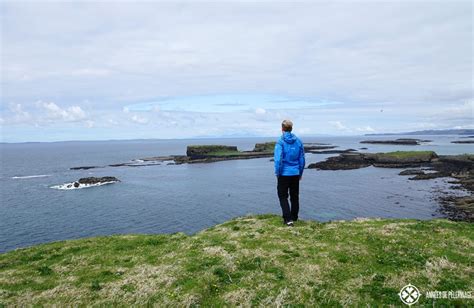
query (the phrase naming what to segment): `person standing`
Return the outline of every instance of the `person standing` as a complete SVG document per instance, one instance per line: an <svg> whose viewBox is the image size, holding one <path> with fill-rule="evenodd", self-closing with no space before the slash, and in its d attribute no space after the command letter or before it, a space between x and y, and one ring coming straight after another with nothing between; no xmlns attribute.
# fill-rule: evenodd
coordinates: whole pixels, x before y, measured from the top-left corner
<svg viewBox="0 0 474 308"><path fill-rule="evenodd" d="M277 178L277 190L284 223L288 226L293 226L293 222L298 221L299 203L299 183L302 177L305 164L304 146L300 139L292 133L293 123L289 120L284 120L281 125L282 129L282 135L276 143L274 151L274 160L275 174ZM290 196L291 208L288 199L288 195Z"/></svg>

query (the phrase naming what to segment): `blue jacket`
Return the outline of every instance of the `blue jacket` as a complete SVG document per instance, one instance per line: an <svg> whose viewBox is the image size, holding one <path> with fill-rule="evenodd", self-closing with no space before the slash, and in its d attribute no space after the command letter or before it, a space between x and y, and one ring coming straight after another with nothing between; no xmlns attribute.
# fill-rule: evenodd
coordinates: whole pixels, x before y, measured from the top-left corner
<svg viewBox="0 0 474 308"><path fill-rule="evenodd" d="M304 169L305 163L304 148L303 144L300 139L290 132L284 132L284 133L277 142L275 146L274 153L274 157L275 175L278 176L282 175L287 176L302 175Z"/></svg>

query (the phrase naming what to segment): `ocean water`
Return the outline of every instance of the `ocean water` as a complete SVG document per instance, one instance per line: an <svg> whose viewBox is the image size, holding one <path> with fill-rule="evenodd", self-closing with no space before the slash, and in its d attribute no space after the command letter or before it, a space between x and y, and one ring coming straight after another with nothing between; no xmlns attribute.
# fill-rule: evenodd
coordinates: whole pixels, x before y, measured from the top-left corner
<svg viewBox="0 0 474 308"><path fill-rule="evenodd" d="M86 170L69 170L70 167L119 163L146 157L186 153L186 146L192 144L216 144L237 145L240 150L252 150L255 143L269 141L277 138L246 138L241 139L145 140L1 144L0 203L0 252L47 242L102 235L133 233L163 233L184 232L190 234L235 217L249 214L268 213L281 214L276 191L276 179L273 173L273 164L269 158L227 161L205 164L162 165L139 167L110 167ZM449 191L451 185L444 179L421 181L409 181L407 177L399 176L400 169L389 169L369 167L350 171L319 171L312 169L306 169L300 186L300 218L322 221L370 217L430 219L441 216L436 198L440 191ZM412 138L431 139L433 143L417 146L397 146L360 144L359 141L369 139L394 139L404 136L386 136L360 137L302 137L304 142L319 142L337 145L339 149L368 147L367 152L381 152L397 150L433 150L440 154L473 153L473 145L451 144L450 141L460 139L455 136L406 136ZM90 176L114 176L120 179L120 183L74 190L59 190L51 187ZM307 164L335 155L306 154Z"/></svg>

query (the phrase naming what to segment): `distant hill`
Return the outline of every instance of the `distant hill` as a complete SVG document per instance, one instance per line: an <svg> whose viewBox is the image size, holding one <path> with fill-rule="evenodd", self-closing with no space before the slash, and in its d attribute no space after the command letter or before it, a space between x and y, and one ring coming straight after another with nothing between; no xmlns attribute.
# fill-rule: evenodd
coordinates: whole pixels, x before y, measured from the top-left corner
<svg viewBox="0 0 474 308"><path fill-rule="evenodd" d="M369 134L365 134L365 136L387 135L474 135L474 129L447 129L443 130L430 130L414 131L410 132L392 133L385 133Z"/></svg>

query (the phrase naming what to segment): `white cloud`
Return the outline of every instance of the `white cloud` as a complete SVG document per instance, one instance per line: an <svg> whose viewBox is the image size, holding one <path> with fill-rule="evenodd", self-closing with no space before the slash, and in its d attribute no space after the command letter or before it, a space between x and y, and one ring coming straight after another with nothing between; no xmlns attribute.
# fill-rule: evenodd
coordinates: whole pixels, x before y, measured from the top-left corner
<svg viewBox="0 0 474 308"><path fill-rule="evenodd" d="M29 125L40 128L46 125L60 125L64 123L69 123L82 122L86 121L85 125L91 126L88 116L84 110L79 106L70 106L66 108L62 108L53 102L46 102L38 101L28 107L28 112L22 104L9 104L9 107L4 114L3 123L7 125Z"/></svg>
<svg viewBox="0 0 474 308"><path fill-rule="evenodd" d="M10 110L14 113L16 122L17 121L21 121L20 122L29 120L31 117L30 113L24 110L23 111L23 106L20 104L11 104L10 106Z"/></svg>
<svg viewBox="0 0 474 308"><path fill-rule="evenodd" d="M262 108L257 108L255 111L256 114L258 115L262 115L266 114L266 110Z"/></svg>
<svg viewBox="0 0 474 308"><path fill-rule="evenodd" d="M130 119L134 122L140 124L148 124L149 120L147 118L141 117L137 115L133 115Z"/></svg>
<svg viewBox="0 0 474 308"><path fill-rule="evenodd" d="M107 119L107 123L112 125L115 126L119 124L119 122L113 119Z"/></svg>
<svg viewBox="0 0 474 308"><path fill-rule="evenodd" d="M85 126L88 128L90 128L94 127L94 121L90 120L86 120L85 122Z"/></svg>
<svg viewBox="0 0 474 308"><path fill-rule="evenodd" d="M376 131L372 128L373 127L367 126L363 127L360 127L356 128L356 131L361 132L372 132Z"/></svg>
<svg viewBox="0 0 474 308"><path fill-rule="evenodd" d="M65 109L61 108L53 102L39 102L40 106L42 106L47 112L47 117L52 120L60 120L70 122L74 122L83 120L86 118L86 114L81 107L77 106L71 106Z"/></svg>
<svg viewBox="0 0 474 308"><path fill-rule="evenodd" d="M339 121L329 121L329 125L330 124L335 128L340 131L346 131L350 129L344 125Z"/></svg>

